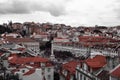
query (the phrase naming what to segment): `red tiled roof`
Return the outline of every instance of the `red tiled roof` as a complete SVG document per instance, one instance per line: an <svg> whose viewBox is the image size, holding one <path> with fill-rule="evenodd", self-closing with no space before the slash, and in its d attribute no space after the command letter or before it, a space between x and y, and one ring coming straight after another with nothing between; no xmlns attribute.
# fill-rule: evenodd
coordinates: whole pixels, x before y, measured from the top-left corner
<svg viewBox="0 0 120 80"><path fill-rule="evenodd" d="M4 40L11 42L36 42L36 41L30 38L7 38Z"/></svg>
<svg viewBox="0 0 120 80"><path fill-rule="evenodd" d="M42 63L47 62L49 61L49 60L45 58L39 57L29 57L23 58L19 58L16 56L12 56L10 60L9 58L9 62L15 64L24 64L32 62L44 62Z"/></svg>
<svg viewBox="0 0 120 80"><path fill-rule="evenodd" d="M120 42L120 40L112 39L110 39L110 42Z"/></svg>
<svg viewBox="0 0 120 80"><path fill-rule="evenodd" d="M72 74L76 74L75 73L76 66L80 63L76 61L70 61L70 62L63 64L62 68L63 66L63 70L64 69L68 71Z"/></svg>
<svg viewBox="0 0 120 80"><path fill-rule="evenodd" d="M87 59L86 62L87 65L92 68L100 68L104 66L105 64L106 66L106 60L105 56L99 55L96 56L92 58Z"/></svg>
<svg viewBox="0 0 120 80"><path fill-rule="evenodd" d="M114 42L120 42L120 40L112 39L113 38L108 38L101 36L80 36L79 39L80 42L97 42L101 43Z"/></svg>
<svg viewBox="0 0 120 80"><path fill-rule="evenodd" d="M10 72L14 73L20 70L18 69L14 69Z"/></svg>
<svg viewBox="0 0 120 80"><path fill-rule="evenodd" d="M109 39L101 36L80 36L79 39L80 42L95 42L106 43L110 40Z"/></svg>
<svg viewBox="0 0 120 80"><path fill-rule="evenodd" d="M114 69L113 70L110 74L112 75L112 76L120 78L120 64Z"/></svg>
<svg viewBox="0 0 120 80"><path fill-rule="evenodd" d="M30 70L22 75L25 75L23 76L30 75L35 72L35 69L32 69Z"/></svg>

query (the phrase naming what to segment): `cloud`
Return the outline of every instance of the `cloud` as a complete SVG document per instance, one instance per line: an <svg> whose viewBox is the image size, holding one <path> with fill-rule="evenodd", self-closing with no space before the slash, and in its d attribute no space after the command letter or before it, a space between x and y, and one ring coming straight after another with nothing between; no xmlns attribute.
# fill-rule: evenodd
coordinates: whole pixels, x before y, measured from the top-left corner
<svg viewBox="0 0 120 80"><path fill-rule="evenodd" d="M120 0L115 0L115 2L113 6L114 6L114 7L113 11L116 12L117 18L120 19Z"/></svg>
<svg viewBox="0 0 120 80"><path fill-rule="evenodd" d="M18 1L14 1L10 2L7 3L5 1L4 3L0 3L0 14L4 14L17 13L15 14L22 13L29 13L30 12L28 6L29 5L25 5L24 2Z"/></svg>
<svg viewBox="0 0 120 80"><path fill-rule="evenodd" d="M56 0L53 2L49 0L44 0L46 1L42 0L34 0L34 2L31 0L11 0L11 2L7 1L9 2L4 2L0 3L0 14L22 14L31 13L37 11L49 12L51 15L56 16L64 15L66 12L64 3L70 1L68 0L64 0L66 1L62 0L61 1L59 0L58 1Z"/></svg>
<svg viewBox="0 0 120 80"><path fill-rule="evenodd" d="M82 25L80 24L87 25L118 25L120 22L120 0L0 0L0 19L1 21L5 21L11 19L15 21L27 21L29 20L45 22L49 22L49 21L54 23L55 22L60 23L64 23L74 25Z"/></svg>

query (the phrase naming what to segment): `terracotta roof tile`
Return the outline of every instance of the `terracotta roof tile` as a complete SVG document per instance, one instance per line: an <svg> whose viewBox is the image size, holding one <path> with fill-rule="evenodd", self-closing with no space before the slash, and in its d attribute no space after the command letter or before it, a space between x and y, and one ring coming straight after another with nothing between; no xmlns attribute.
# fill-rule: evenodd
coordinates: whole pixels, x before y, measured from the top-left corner
<svg viewBox="0 0 120 80"><path fill-rule="evenodd" d="M63 64L62 68L63 66L63 70L64 69L68 71L72 74L76 74L75 73L76 66L80 63L76 61L70 61L70 62Z"/></svg>
<svg viewBox="0 0 120 80"><path fill-rule="evenodd" d="M6 38L5 40L9 42L16 42L14 43L21 42L36 42L36 41L30 38Z"/></svg>
<svg viewBox="0 0 120 80"><path fill-rule="evenodd" d="M44 62L42 63L47 62L50 61L46 58L38 57L32 57L20 58L16 56L10 56L12 57L8 59L10 63L17 64L24 64L32 62Z"/></svg>
<svg viewBox="0 0 120 80"><path fill-rule="evenodd" d="M79 39L80 42L98 42L105 43L109 41L109 39L101 36L80 36Z"/></svg>
<svg viewBox="0 0 120 80"><path fill-rule="evenodd" d="M35 71L35 69L32 69L27 72L23 74L24 76L33 74Z"/></svg>
<svg viewBox="0 0 120 80"><path fill-rule="evenodd" d="M120 64L114 69L113 70L110 74L112 75L112 76L120 78Z"/></svg>
<svg viewBox="0 0 120 80"><path fill-rule="evenodd" d="M92 58L87 59L86 62L89 67L94 68L100 68L104 66L105 64L106 66L106 60L105 56L99 55L96 56Z"/></svg>

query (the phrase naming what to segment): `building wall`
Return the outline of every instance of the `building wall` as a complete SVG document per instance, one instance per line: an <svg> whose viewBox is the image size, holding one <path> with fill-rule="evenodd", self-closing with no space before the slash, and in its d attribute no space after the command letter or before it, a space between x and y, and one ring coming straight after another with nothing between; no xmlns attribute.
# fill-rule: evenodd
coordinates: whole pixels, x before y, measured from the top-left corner
<svg viewBox="0 0 120 80"><path fill-rule="evenodd" d="M23 76L23 80L43 80L42 71L41 69L38 69L35 71L36 72L30 75Z"/></svg>
<svg viewBox="0 0 120 80"><path fill-rule="evenodd" d="M117 78L110 76L110 79L108 80L120 80L119 78Z"/></svg>
<svg viewBox="0 0 120 80"><path fill-rule="evenodd" d="M112 58L114 57L107 57L107 66L104 68L107 70L113 70L111 69L115 68L115 65L116 67L119 63L119 58L117 57Z"/></svg>
<svg viewBox="0 0 120 80"><path fill-rule="evenodd" d="M45 70L45 76L46 80L53 80L54 78L54 67L53 66L51 67L46 67Z"/></svg>
<svg viewBox="0 0 120 80"><path fill-rule="evenodd" d="M45 80L54 80L54 71L53 67L46 67L44 71L44 73L45 74L42 73L43 71L42 69L36 69L35 73L29 75L23 76L23 80L43 80L43 79L45 75Z"/></svg>
<svg viewBox="0 0 120 80"><path fill-rule="evenodd" d="M69 42L69 39L65 38L60 38L62 39L57 38L59 39L55 38L54 37L54 42Z"/></svg>
<svg viewBox="0 0 120 80"><path fill-rule="evenodd" d="M27 48L34 50L32 51L35 51L39 53L40 49L39 48L39 42L25 42L21 44L25 45Z"/></svg>
<svg viewBox="0 0 120 80"><path fill-rule="evenodd" d="M54 80L54 66L47 67L46 65L44 68L44 63L43 65L42 63L43 67L35 69L35 72L33 73L28 74L24 75L27 71L28 72L30 67L26 68L22 68L18 71L14 73L17 74L21 76L20 78L23 80L44 80L45 77L45 80ZM32 67L31 68L32 70Z"/></svg>
<svg viewBox="0 0 120 80"><path fill-rule="evenodd" d="M8 60L3 60L3 66L6 68L8 68L9 64L8 65Z"/></svg>
<svg viewBox="0 0 120 80"><path fill-rule="evenodd" d="M79 80L93 80L89 78L83 74L78 71L76 71L76 79Z"/></svg>
<svg viewBox="0 0 120 80"><path fill-rule="evenodd" d="M87 71L87 66L84 64L82 65L84 65L83 68L85 69L80 68L80 66L77 66L76 71L76 72L75 76L77 80L93 80L93 76L91 75L92 74ZM99 80L97 79L96 79L94 80ZM84 68L85 66L86 68ZM88 76L89 76L89 77L88 78Z"/></svg>
<svg viewBox="0 0 120 80"><path fill-rule="evenodd" d="M60 80L65 80L65 77L61 75L60 76Z"/></svg>

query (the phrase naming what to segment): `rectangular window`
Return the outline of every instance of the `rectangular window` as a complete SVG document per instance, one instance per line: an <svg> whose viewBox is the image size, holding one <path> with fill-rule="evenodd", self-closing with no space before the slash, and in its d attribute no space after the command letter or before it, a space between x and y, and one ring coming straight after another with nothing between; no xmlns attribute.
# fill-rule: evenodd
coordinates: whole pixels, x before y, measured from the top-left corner
<svg viewBox="0 0 120 80"><path fill-rule="evenodd" d="M48 80L51 80L51 75L48 75Z"/></svg>
<svg viewBox="0 0 120 80"><path fill-rule="evenodd" d="M51 70L51 68L48 68L48 72L52 71Z"/></svg>
<svg viewBox="0 0 120 80"><path fill-rule="evenodd" d="M84 80L86 80L86 77L84 75Z"/></svg>

